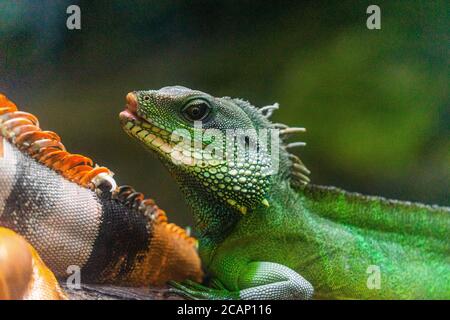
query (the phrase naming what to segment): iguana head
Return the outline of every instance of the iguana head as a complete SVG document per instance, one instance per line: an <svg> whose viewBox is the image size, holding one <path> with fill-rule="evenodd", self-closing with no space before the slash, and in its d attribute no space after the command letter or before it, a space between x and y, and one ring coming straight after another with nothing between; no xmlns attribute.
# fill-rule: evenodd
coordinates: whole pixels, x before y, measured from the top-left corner
<svg viewBox="0 0 450 320"><path fill-rule="evenodd" d="M287 134L305 130L301 128L288 128L283 125L271 123L268 118L277 105L264 107L259 109L242 100L227 97L217 98L203 92L177 86L157 90L137 91L128 94L126 109L120 115L122 126L126 132L143 143L148 148L157 153L181 185L183 191L196 193L200 197L213 198L215 202L221 203L243 214L259 206L269 206L267 195L275 175L292 176L294 183L302 184L307 182L306 169L299 159L286 151L287 144L280 141L279 137Z"/></svg>

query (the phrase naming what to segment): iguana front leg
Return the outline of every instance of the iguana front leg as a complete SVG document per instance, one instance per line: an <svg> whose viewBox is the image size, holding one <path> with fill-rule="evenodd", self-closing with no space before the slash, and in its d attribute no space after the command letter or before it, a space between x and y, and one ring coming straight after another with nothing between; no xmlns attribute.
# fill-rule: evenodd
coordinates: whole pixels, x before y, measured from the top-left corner
<svg viewBox="0 0 450 320"><path fill-rule="evenodd" d="M270 262L253 262L248 264L240 274L238 282L239 290L235 291L229 291L216 280L212 282L216 288L209 288L190 281L182 284L178 283L172 283L173 291L186 297L192 299L254 299L258 300L275 299L279 299L304 300L312 297L314 290L311 284L295 271L283 265Z"/></svg>

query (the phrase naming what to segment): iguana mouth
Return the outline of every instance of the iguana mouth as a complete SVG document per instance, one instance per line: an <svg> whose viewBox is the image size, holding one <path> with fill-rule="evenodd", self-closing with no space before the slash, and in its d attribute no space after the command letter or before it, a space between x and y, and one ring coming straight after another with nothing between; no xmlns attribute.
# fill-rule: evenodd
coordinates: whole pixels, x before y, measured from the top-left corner
<svg viewBox="0 0 450 320"><path fill-rule="evenodd" d="M120 112L119 117L123 128L128 134L144 143L144 144L161 154L165 154L170 157L174 150L174 146L170 139L170 133L156 125L149 119L145 118L138 113L138 104L136 96L134 93L128 93L126 97L127 102L124 111Z"/></svg>
<svg viewBox="0 0 450 320"><path fill-rule="evenodd" d="M126 101L125 110L120 113L119 115L120 121L121 119L122 124L126 124L128 122L137 122L141 121L141 122L145 121L144 119L139 116L138 116L137 112L138 102L135 94L131 92L129 93L128 93L126 97Z"/></svg>

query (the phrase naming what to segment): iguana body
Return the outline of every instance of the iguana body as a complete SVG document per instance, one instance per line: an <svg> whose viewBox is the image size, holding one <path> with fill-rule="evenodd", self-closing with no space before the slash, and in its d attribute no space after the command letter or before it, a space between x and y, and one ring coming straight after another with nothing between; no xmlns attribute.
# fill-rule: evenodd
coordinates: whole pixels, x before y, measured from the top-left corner
<svg viewBox="0 0 450 320"><path fill-rule="evenodd" d="M216 98L202 92L180 87L166 87L156 91L137 91L127 95L127 109L119 116L126 132L157 153L177 181L193 212L199 234L199 249L203 264L212 277L211 289L192 282L174 285L191 298L301 299L314 298L379 299L450 298L450 208L395 201L349 193L333 188L307 185L307 170L298 158L286 150L302 143L281 143L270 149L278 151L279 169L271 174L265 171L271 158L268 151L258 145L254 154L247 149L240 158L215 157L205 150L216 142L206 130L213 129L224 135L229 130L250 129L258 133L266 129L280 129L279 134L282 139L302 129L271 123L268 118L277 105L258 109L243 100L227 98ZM239 148L220 142L224 152L236 153ZM179 142L185 134L195 137L183 144ZM371 282L374 275L379 269L379 281ZM253 138L249 136L243 143L250 145Z"/></svg>
<svg viewBox="0 0 450 320"><path fill-rule="evenodd" d="M92 160L83 156L68 153L55 133L41 130L35 117L28 113L18 111L16 105L0 94L0 227L6 227L18 233L31 243L57 277L67 278L70 265L81 268L81 282L100 283L111 283L131 286L162 285L168 280L201 279L202 273L194 239L188 236L182 228L168 222L165 213L151 200L127 186L117 188L108 168L94 166ZM0 247L3 238L0 233Z"/></svg>

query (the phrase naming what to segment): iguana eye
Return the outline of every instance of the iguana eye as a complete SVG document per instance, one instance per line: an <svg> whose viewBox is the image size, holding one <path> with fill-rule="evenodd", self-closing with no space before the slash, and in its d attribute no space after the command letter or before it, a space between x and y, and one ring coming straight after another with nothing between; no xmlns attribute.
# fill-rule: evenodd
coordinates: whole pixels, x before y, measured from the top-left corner
<svg viewBox="0 0 450 320"><path fill-rule="evenodd" d="M149 101L150 100L150 96L146 95L143 96L144 101Z"/></svg>
<svg viewBox="0 0 450 320"><path fill-rule="evenodd" d="M192 121L199 121L205 119L209 114L211 109L207 102L203 100L198 99L196 100L191 101L182 109L182 113L187 120Z"/></svg>

